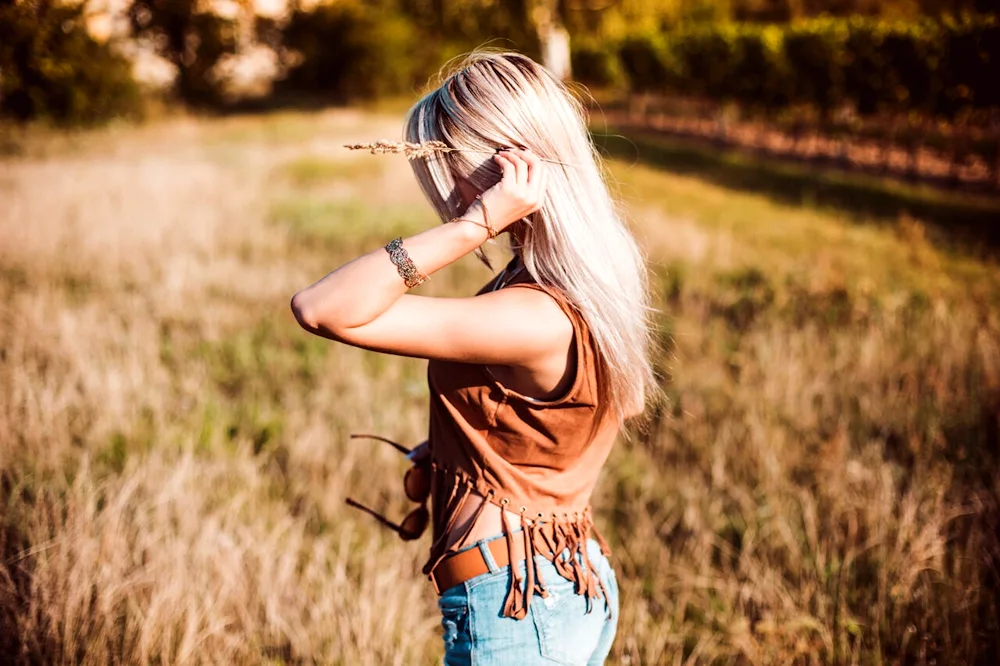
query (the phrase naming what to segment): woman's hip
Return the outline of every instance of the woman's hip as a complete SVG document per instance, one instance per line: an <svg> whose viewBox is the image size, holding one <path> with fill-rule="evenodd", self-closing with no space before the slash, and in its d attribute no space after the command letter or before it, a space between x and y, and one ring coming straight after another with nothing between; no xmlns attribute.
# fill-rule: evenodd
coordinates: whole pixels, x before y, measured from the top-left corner
<svg viewBox="0 0 1000 666"><path fill-rule="evenodd" d="M618 587L614 571L595 540L587 540L587 556L600 582L598 595L578 594L576 582L563 577L551 561L536 555L536 570L545 594L533 593L526 618L519 620L504 616L504 604L512 583L510 566L499 567L491 562L489 571L443 591L439 601L442 619L446 666L473 664L480 666L515 663L521 666L540 664L590 665L603 663L610 649L618 621ZM524 559L517 563L523 586L526 572ZM469 546L477 547L488 539ZM567 550L562 556L571 556Z"/></svg>

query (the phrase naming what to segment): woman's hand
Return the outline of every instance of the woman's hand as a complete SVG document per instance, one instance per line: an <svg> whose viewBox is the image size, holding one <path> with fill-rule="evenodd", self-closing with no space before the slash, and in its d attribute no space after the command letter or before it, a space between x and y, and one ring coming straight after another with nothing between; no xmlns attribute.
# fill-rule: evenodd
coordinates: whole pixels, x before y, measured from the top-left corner
<svg viewBox="0 0 1000 666"><path fill-rule="evenodd" d="M542 160L529 150L513 149L506 149L494 155L494 160L502 170L502 177L500 181L481 195L490 223L499 231L540 209L544 200L547 173ZM482 212L476 209L481 207L477 201L463 218L475 212L477 218Z"/></svg>

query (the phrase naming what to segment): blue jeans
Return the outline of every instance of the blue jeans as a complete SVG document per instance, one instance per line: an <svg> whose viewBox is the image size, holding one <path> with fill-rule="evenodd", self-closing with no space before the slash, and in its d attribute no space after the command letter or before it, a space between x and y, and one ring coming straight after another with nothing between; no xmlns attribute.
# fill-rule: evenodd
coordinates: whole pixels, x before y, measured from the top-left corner
<svg viewBox="0 0 1000 666"><path fill-rule="evenodd" d="M550 561L541 556L535 556L548 593L546 599L536 594L531 600L528 616L521 620L504 617L502 612L510 581L510 566L498 567L484 544L493 539L484 539L467 548L479 547L491 570L443 592L438 602L442 615L445 666L494 666L514 664L518 666L596 666L604 663L615 636L619 612L618 585L613 569L595 541L588 540L588 555L607 591L610 619L604 598L591 599L588 613L588 598L574 592L575 583L561 576ZM523 560L517 564L523 576L526 567Z"/></svg>

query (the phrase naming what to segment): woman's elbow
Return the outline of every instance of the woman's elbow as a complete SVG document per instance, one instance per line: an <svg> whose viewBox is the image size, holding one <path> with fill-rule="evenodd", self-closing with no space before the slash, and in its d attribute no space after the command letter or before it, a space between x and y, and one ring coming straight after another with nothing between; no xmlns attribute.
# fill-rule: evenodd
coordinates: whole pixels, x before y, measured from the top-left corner
<svg viewBox="0 0 1000 666"><path fill-rule="evenodd" d="M302 328L311 333L334 340L341 340L341 331L345 329L339 322L332 318L314 303L310 301L309 295L304 291L300 291L293 296L290 303L291 310L296 320Z"/></svg>
<svg viewBox="0 0 1000 666"><path fill-rule="evenodd" d="M300 291L293 296L290 303L291 310L296 320L302 328L310 332L316 333L320 330L321 326L320 318L317 309L310 303L308 298L304 291Z"/></svg>

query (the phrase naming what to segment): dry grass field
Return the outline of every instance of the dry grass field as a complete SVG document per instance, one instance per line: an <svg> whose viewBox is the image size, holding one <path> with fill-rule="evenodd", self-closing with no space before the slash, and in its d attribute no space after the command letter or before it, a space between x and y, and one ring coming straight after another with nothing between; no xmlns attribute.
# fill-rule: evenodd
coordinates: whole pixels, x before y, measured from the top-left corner
<svg viewBox="0 0 1000 666"><path fill-rule="evenodd" d="M399 136L399 115L341 110L207 120L182 118L66 136L33 131L17 139L21 152L0 161L0 664L434 664L441 656L433 590L418 572L427 543L404 544L343 503L348 494L403 516L402 458L386 446L347 439L351 431L375 432L415 444L426 434L424 364L336 346L299 331L288 309L289 296L355 254L435 222L401 156L370 156L341 149L346 142ZM960 249L946 250L922 222L905 215L887 220L741 191L651 166L612 160L609 166L656 276L662 346L658 361L668 397L645 430L619 442L594 499L599 524L614 549L623 603L614 664L994 664L999 658L1000 543L1000 268ZM471 294L490 274L469 257L435 276L423 293Z"/></svg>

